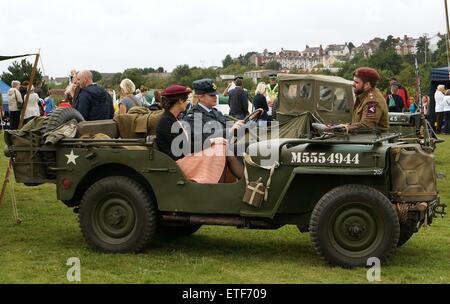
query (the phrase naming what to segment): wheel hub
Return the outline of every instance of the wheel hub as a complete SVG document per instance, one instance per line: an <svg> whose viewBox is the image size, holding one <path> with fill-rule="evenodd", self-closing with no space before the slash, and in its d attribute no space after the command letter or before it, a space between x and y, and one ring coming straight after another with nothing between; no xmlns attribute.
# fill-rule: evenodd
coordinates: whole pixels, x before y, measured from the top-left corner
<svg viewBox="0 0 450 304"><path fill-rule="evenodd" d="M350 205L335 212L331 233L338 251L346 252L353 255L353 254L358 255L372 247L380 232L378 227L376 218L369 209L355 205Z"/></svg>
<svg viewBox="0 0 450 304"><path fill-rule="evenodd" d="M107 223L112 226L117 227L121 225L127 217L124 211L120 208L116 207L117 208L112 208L107 217Z"/></svg>
<svg viewBox="0 0 450 304"><path fill-rule="evenodd" d="M364 235L367 229L366 225L363 222L359 221L352 221L344 224L344 231L346 230L345 234L350 238L356 240L357 240L361 239Z"/></svg>
<svg viewBox="0 0 450 304"><path fill-rule="evenodd" d="M126 199L125 197L115 196L106 199L100 203L95 214L95 218L92 220L96 223L95 227L99 236L106 242L117 242L121 239L129 237L134 229L136 220L135 219L136 214L131 206Z"/></svg>

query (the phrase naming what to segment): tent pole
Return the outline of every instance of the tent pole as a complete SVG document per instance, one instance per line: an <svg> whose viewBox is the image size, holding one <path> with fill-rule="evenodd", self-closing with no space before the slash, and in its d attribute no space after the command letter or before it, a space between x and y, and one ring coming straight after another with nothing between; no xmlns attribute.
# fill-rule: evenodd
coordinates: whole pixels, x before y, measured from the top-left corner
<svg viewBox="0 0 450 304"><path fill-rule="evenodd" d="M450 51L450 26L448 10L448 4L447 0L444 0L445 4L446 25L447 37L447 50L448 66L450 69L450 59L449 55ZM449 77L450 79L450 74Z"/></svg>

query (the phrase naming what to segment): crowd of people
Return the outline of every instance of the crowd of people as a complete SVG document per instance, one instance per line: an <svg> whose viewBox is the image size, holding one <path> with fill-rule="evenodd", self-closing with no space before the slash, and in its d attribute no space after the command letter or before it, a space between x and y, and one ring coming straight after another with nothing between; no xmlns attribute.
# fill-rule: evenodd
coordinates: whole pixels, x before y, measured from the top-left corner
<svg viewBox="0 0 450 304"><path fill-rule="evenodd" d="M415 113L420 112L420 108L418 98L414 96L409 97L407 90L402 85L395 77L390 79L389 87L386 94L386 101L388 105L389 112L398 113L404 112ZM422 105L424 114L428 116L428 109L430 100L429 96L424 95L422 98Z"/></svg>
<svg viewBox="0 0 450 304"><path fill-rule="evenodd" d="M25 110L23 114L23 123L25 124L34 118L40 116L46 116L52 113L55 106L55 102L52 96L52 90L44 91L43 88L42 83L39 82L37 86L31 85L29 81L21 82L14 79L11 83L11 88L8 92L8 102L9 110L7 116L5 116L2 110L2 119L7 119L9 122L9 128L13 130L18 129L22 115L22 111L28 91L29 90L28 102Z"/></svg>

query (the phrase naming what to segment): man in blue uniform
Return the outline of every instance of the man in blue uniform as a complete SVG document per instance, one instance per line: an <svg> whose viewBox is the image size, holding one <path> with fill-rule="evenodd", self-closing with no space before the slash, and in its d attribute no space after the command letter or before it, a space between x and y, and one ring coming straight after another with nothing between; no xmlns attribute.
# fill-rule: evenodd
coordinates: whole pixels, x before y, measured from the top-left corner
<svg viewBox="0 0 450 304"><path fill-rule="evenodd" d="M229 138L233 133L244 125L244 121L238 121L228 130L226 127L226 119L222 113L213 106L217 106L217 96L218 94L216 84L210 79L202 79L193 82L193 88L198 100L198 104L192 107L186 114L183 119L185 121L190 125L191 133L191 141L193 145L193 152L197 152L206 148L210 145L210 139L221 138Z"/></svg>

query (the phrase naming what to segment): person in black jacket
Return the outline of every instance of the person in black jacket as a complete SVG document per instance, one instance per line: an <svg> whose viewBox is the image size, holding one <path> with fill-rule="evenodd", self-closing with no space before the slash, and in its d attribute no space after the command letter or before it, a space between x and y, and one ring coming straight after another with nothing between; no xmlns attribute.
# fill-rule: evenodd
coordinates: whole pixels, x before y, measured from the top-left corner
<svg viewBox="0 0 450 304"><path fill-rule="evenodd" d="M243 88L243 82L240 78L235 81L236 87L229 94L229 101L230 111L229 113L232 117L243 120L248 114L248 96L247 92Z"/></svg>
<svg viewBox="0 0 450 304"><path fill-rule="evenodd" d="M81 90L80 91L77 99L73 107L80 112L86 121L103 120L112 119L114 114L113 100L106 90L93 83L92 73L87 70L84 71L80 71L77 75L77 82Z"/></svg>
<svg viewBox="0 0 450 304"><path fill-rule="evenodd" d="M255 110L262 109L264 110L264 112L260 117L257 122L263 121L267 121L269 117L267 113L269 110L266 97L266 83L262 82L257 85L256 94L256 95L253 101L253 105Z"/></svg>
<svg viewBox="0 0 450 304"><path fill-rule="evenodd" d="M184 143L189 143L189 134L187 133L185 128L178 119L179 115L186 110L188 97L191 90L183 86L177 85L172 85L162 92L162 106L165 110L156 128L156 143L160 151L168 155L175 161L182 158L186 155L190 153L190 145L184 146ZM178 132L172 132L174 125ZM173 142L179 138L180 140L175 143Z"/></svg>

